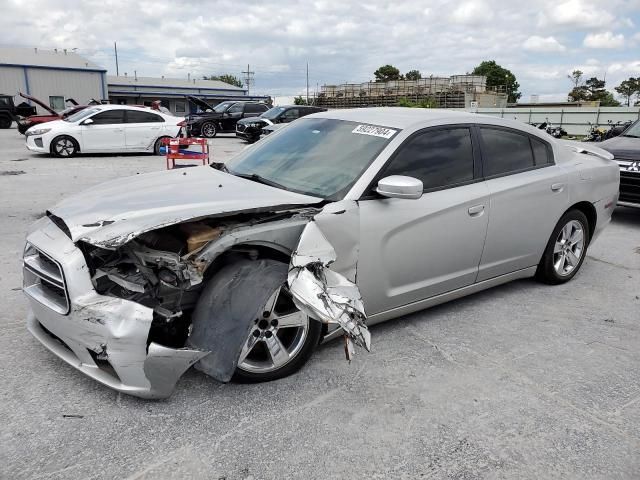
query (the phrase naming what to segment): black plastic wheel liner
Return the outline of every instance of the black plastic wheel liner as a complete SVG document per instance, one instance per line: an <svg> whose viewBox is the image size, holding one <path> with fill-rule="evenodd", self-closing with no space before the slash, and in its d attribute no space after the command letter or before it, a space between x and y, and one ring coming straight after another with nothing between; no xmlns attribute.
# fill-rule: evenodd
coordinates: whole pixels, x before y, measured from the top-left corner
<svg viewBox="0 0 640 480"><path fill-rule="evenodd" d="M204 289L199 299L192 317L192 330L187 342L189 347L212 352L195 364L195 368L221 382L228 382L234 374L244 342L248 340L249 332L256 319L261 318L263 307L274 291L286 281L288 265L274 260L266 259L252 261L247 259L238 261L223 268L213 276Z"/></svg>

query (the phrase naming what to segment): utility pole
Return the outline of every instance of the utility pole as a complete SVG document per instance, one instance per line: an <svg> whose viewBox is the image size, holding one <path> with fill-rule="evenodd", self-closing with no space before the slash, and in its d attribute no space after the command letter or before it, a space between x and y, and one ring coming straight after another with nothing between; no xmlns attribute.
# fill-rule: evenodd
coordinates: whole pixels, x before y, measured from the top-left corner
<svg viewBox="0 0 640 480"><path fill-rule="evenodd" d="M119 76L119 72L118 57L117 48L117 44L115 41L114 43L115 56L116 70L116 75Z"/></svg>
<svg viewBox="0 0 640 480"><path fill-rule="evenodd" d="M309 66L307 61L306 66L306 104L309 105Z"/></svg>
<svg viewBox="0 0 640 480"><path fill-rule="evenodd" d="M250 66L248 63L247 67L247 71L240 72L245 75L244 79L247 87L247 96L249 93L251 84L253 81L252 76L256 73L250 70Z"/></svg>

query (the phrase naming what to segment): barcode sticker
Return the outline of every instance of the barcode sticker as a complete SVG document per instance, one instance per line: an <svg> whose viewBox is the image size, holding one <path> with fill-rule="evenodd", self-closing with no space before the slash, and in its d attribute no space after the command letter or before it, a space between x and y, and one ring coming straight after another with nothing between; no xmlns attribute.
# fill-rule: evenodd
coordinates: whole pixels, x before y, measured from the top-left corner
<svg viewBox="0 0 640 480"><path fill-rule="evenodd" d="M392 137L397 131L393 129L382 127L370 125L365 125L361 124L356 127L351 133L357 134L361 134L375 136L388 139Z"/></svg>

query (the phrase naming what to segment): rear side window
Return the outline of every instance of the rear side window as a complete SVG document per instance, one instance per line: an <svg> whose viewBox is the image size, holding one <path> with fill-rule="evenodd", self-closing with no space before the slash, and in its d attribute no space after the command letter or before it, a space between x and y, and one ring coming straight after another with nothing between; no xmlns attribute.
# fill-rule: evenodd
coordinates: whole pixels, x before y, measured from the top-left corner
<svg viewBox="0 0 640 480"><path fill-rule="evenodd" d="M265 111L266 111L266 107L263 106L259 104L247 104L245 108L245 112L248 113L261 113Z"/></svg>
<svg viewBox="0 0 640 480"><path fill-rule="evenodd" d="M124 110L107 110L90 117L94 124L98 125L101 124L120 124L124 123Z"/></svg>
<svg viewBox="0 0 640 480"><path fill-rule="evenodd" d="M474 165L472 144L470 130L464 127L459 128L428 130L418 134L410 139L398 149L398 153L384 172L384 176L395 175L404 175L420 179L423 183L425 190L444 187L471 181L474 177Z"/></svg>
<svg viewBox="0 0 640 480"><path fill-rule="evenodd" d="M130 110L127 110L127 123L155 123L164 122L164 119L160 116L156 114L150 112Z"/></svg>
<svg viewBox="0 0 640 480"><path fill-rule="evenodd" d="M234 113L243 112L243 104L241 103L237 103L229 108L227 111L230 113Z"/></svg>
<svg viewBox="0 0 640 480"><path fill-rule="evenodd" d="M480 131L483 147L483 156L484 176L487 177L496 175L500 175L532 168L534 165L534 159L529 137L526 135L500 129L481 127Z"/></svg>
<svg viewBox="0 0 640 480"><path fill-rule="evenodd" d="M536 166L553 163L551 154L550 149L543 141L531 137L531 143L533 150L534 157L534 161Z"/></svg>

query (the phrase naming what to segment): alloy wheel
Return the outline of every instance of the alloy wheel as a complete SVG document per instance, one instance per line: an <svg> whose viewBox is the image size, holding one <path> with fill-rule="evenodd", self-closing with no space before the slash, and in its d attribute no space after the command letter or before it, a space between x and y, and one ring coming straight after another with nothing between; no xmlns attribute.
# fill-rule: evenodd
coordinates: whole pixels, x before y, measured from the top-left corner
<svg viewBox="0 0 640 480"><path fill-rule="evenodd" d="M216 134L216 128L214 124L212 123L205 123L202 127L202 132L205 137L210 138L215 136Z"/></svg>
<svg viewBox="0 0 640 480"><path fill-rule="evenodd" d="M71 140L66 138L62 138L56 142L55 147L54 147L57 154L64 157L69 156L73 154L75 150L75 146Z"/></svg>
<svg viewBox="0 0 640 480"><path fill-rule="evenodd" d="M579 264L584 252L585 238L583 225L578 220L571 220L561 229L555 242L553 253L553 265L556 272L559 276L568 276Z"/></svg>
<svg viewBox="0 0 640 480"><path fill-rule="evenodd" d="M255 373L266 373L278 370L295 358L304 345L309 329L309 319L307 315L297 309L293 302L292 297L286 286L281 286L269 297L258 318L254 320L254 323L244 344L238 362L238 368L245 371Z"/></svg>

